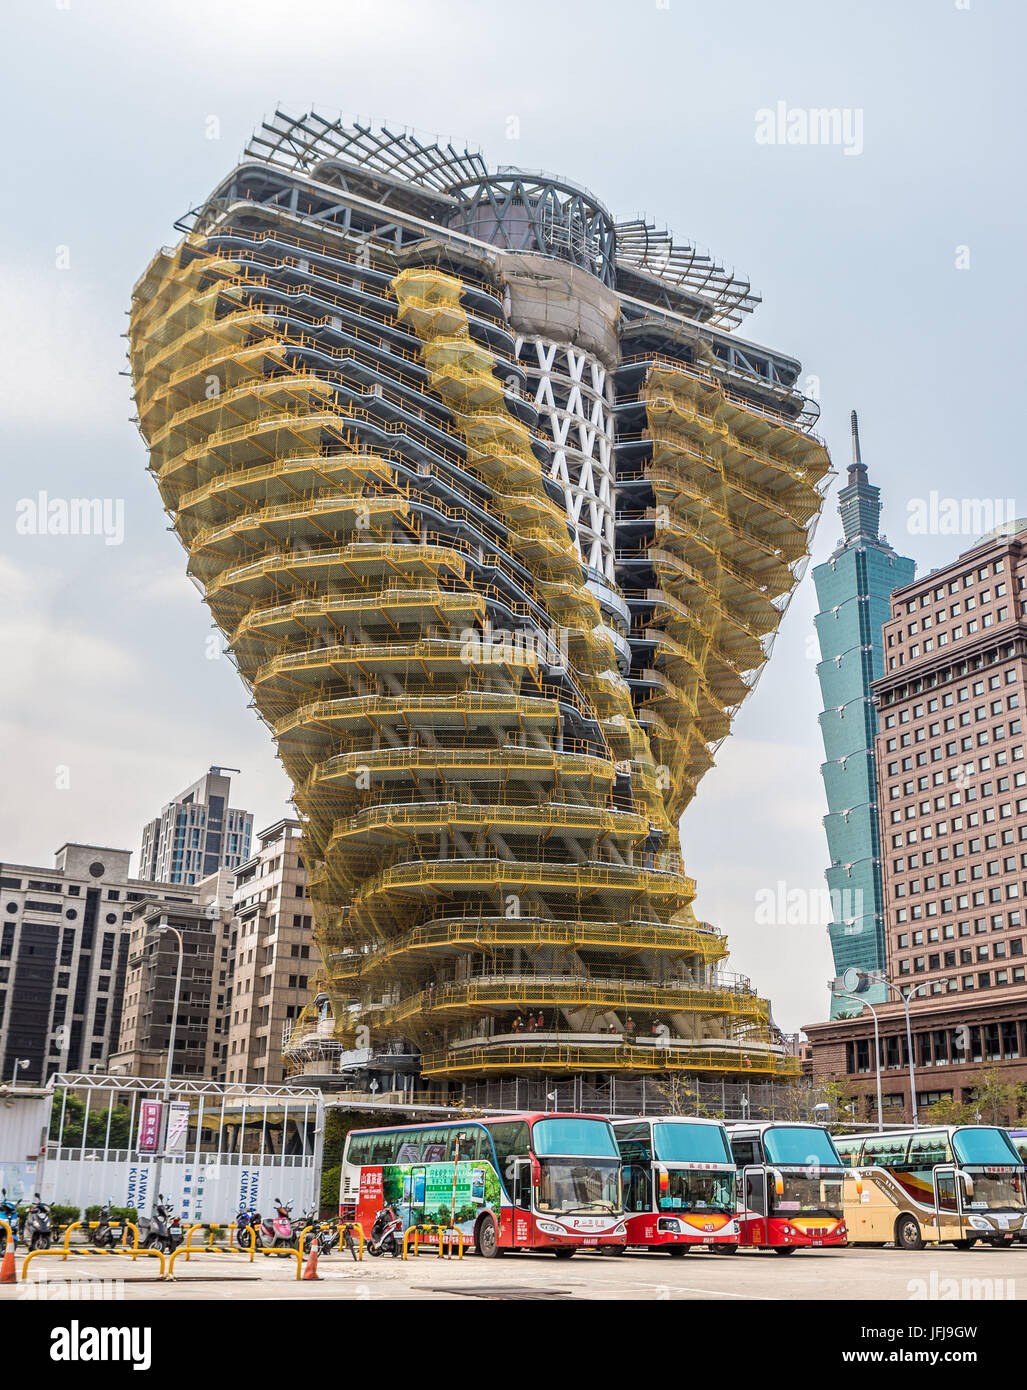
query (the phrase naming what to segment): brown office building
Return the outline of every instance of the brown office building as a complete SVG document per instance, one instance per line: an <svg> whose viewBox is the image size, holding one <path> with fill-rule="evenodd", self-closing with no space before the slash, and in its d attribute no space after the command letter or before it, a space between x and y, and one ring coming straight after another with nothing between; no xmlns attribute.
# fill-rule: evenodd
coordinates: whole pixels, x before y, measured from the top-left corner
<svg viewBox="0 0 1027 1390"><path fill-rule="evenodd" d="M885 675L873 685L878 714L876 746L888 979L903 989L916 991L910 1007L918 1109L944 1098L967 1102L985 1067L995 1068L1003 1081L1027 1083L1027 926L1027 763L1023 723L1027 700L1027 520L989 534L953 562L892 593L892 617L884 626ZM808 1026L817 1079L835 1079L860 1096L866 1118L875 1116L874 1021L868 1007L857 1017ZM880 1021L885 1121L910 1117L908 1061L904 1009L895 1002L875 1005Z"/></svg>
<svg viewBox="0 0 1027 1390"><path fill-rule="evenodd" d="M237 870L232 929L232 965L225 1023L226 1034L225 1079L229 1082L276 1084L285 1080L283 1046L311 993L313 976L321 958L313 942L311 904L306 895L307 874L299 852L301 828L298 820L282 819L258 834L259 851Z"/></svg>
<svg viewBox="0 0 1027 1390"><path fill-rule="evenodd" d="M227 1044L226 1010L231 972L231 924L234 875L223 869L195 885L196 903L140 903L130 917L125 995L119 1043L109 1062L113 1074L147 1077L163 1076L167 1061L179 952L176 930L182 940L182 971L172 1073L175 1077L224 1081Z"/></svg>

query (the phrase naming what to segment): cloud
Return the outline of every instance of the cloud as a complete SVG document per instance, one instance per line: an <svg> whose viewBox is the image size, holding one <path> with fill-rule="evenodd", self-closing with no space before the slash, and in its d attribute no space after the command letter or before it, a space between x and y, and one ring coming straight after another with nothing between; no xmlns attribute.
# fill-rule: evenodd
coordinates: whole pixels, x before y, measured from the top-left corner
<svg viewBox="0 0 1027 1390"><path fill-rule="evenodd" d="M119 424L130 411L127 381L116 374L125 367L119 321L108 301L76 272L73 247L71 266L66 270L23 267L17 271L0 267L0 298L5 310L5 331L0 337L0 378L6 386L0 399L0 420L8 429L45 426L48 431L71 424L78 429Z"/></svg>

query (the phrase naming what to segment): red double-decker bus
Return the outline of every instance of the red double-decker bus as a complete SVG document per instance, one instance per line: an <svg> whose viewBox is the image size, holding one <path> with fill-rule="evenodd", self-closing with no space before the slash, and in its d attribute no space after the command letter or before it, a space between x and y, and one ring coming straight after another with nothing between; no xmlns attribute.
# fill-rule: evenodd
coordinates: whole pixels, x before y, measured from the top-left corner
<svg viewBox="0 0 1027 1390"><path fill-rule="evenodd" d="M603 1116L528 1113L349 1132L343 1151L339 1216L359 1222L367 1238L379 1210L391 1206L406 1228L429 1228L428 1240L437 1239L438 1228L459 1228L467 1245L486 1258L522 1250L550 1251L565 1259L581 1248L625 1244L620 1157L611 1125Z"/></svg>
<svg viewBox="0 0 1027 1390"><path fill-rule="evenodd" d="M773 1249L776 1254L788 1254L805 1247L843 1247L848 1243L844 1212L844 1164L826 1128L815 1124L778 1122L742 1123L728 1123L726 1127L737 1171L737 1198L741 1248Z"/></svg>

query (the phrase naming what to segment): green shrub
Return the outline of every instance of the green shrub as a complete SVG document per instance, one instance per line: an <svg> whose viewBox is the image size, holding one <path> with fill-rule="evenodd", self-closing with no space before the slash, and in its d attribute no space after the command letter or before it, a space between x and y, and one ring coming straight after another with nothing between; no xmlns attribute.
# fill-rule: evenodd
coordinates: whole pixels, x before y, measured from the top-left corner
<svg viewBox="0 0 1027 1390"><path fill-rule="evenodd" d="M342 1168L340 1164L322 1171L320 1194L320 1208L329 1210L334 1216L338 1213L341 1177Z"/></svg>
<svg viewBox="0 0 1027 1390"><path fill-rule="evenodd" d="M138 1220L138 1210L134 1207L111 1207L110 1218L112 1224L117 1224L127 1221L135 1224ZM99 1222L102 1208L99 1204L85 1208L85 1222Z"/></svg>

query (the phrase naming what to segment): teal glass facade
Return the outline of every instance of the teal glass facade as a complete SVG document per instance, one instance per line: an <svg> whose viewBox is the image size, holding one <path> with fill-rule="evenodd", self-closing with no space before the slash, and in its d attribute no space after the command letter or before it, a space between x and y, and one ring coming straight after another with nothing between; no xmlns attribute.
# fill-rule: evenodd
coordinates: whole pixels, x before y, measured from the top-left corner
<svg viewBox="0 0 1027 1390"><path fill-rule="evenodd" d="M821 768L829 810L824 820L830 861L826 874L833 914L829 928L836 978L851 966L867 972L884 971L886 961L874 742L877 724L870 683L884 674L882 626L891 616L891 591L914 580L915 561L899 555L879 536L880 490L870 485L858 456L838 499L845 536L829 560L813 571L819 609L815 622L822 657L817 669L823 704L820 722L826 758ZM832 995L831 1018L852 1011L853 1002ZM872 1004L885 999L884 985L870 985L863 995Z"/></svg>

